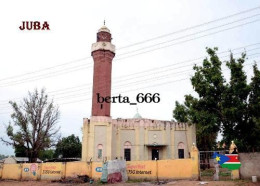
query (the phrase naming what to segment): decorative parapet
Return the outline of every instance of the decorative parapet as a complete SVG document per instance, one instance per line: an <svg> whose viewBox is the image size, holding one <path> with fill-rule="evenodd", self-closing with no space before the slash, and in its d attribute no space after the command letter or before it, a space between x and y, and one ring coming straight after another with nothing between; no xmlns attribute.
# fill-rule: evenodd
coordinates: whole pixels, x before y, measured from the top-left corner
<svg viewBox="0 0 260 186"><path fill-rule="evenodd" d="M171 130L182 131L183 131L187 130L188 126L188 124L186 123L179 123L171 121L156 120L148 119L127 119L123 119L119 118L117 119L113 119L112 122L113 126L118 128L133 129L137 127L142 127L146 129L155 130L166 130L167 128Z"/></svg>

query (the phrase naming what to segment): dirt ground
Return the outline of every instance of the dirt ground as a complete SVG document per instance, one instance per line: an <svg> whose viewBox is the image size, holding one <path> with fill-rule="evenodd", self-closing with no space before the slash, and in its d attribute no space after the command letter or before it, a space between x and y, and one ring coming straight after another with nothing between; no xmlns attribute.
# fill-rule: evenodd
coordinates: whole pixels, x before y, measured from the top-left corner
<svg viewBox="0 0 260 186"><path fill-rule="evenodd" d="M187 186L199 185L214 186L253 186L259 185L260 186L260 182L256 183L253 183L249 181L240 180L238 181L193 181L183 180L179 180L177 181L173 181L166 183L160 185L171 185L178 186L182 185ZM39 181L15 181L7 180L1 181L0 179L0 186L42 186L46 185L55 186L61 186L84 185L90 185L89 183L79 183L81 184L73 183L61 183L57 182ZM158 184L150 182L140 182L130 183L126 183L108 184L104 184L105 185L109 185L122 186L126 185L133 186L143 186L158 185ZM103 185L103 184L99 183L95 183L91 185Z"/></svg>

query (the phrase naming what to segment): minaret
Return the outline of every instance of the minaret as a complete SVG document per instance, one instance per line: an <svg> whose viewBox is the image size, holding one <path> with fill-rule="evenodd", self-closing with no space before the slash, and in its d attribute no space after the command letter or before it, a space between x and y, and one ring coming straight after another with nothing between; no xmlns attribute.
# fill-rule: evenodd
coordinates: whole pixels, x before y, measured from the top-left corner
<svg viewBox="0 0 260 186"><path fill-rule="evenodd" d="M93 44L92 45L92 55L94 62L93 84L92 107L92 116L110 116L110 103L102 102L104 103L99 103L98 100L98 96L97 96L99 93L99 96L105 98L108 96L112 97L111 96L111 83L112 61L115 55L115 47L111 42L111 37L110 30L106 27L104 22L104 25L98 30L97 37L97 42ZM100 101L103 101L102 100L100 97Z"/></svg>

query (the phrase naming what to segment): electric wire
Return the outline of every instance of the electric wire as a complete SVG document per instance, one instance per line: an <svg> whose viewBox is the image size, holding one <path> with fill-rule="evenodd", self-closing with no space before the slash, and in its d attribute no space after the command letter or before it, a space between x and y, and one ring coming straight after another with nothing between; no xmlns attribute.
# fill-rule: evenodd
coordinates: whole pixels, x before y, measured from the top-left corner
<svg viewBox="0 0 260 186"><path fill-rule="evenodd" d="M214 34L218 33L235 28L249 24L254 23L260 21L260 19L259 19L249 22L234 26L235 27L232 27L207 34L197 37L187 40L186 40L179 42L164 46L153 49L143 52L132 55L125 57L117 59L114 60L120 60L131 57L138 55L144 54L150 52L168 47L179 44L183 43L197 39L201 38ZM73 72L85 69L83 68L79 68L71 71L61 72L63 73L52 72L51 74L53 75L47 74L46 73L43 77L41 76L40 78L34 79L29 78L29 81L35 81L41 79L58 76L58 75L65 74L69 72ZM26 83L28 79L25 79L25 81L20 80L12 82L9 82L5 84L0 84L0 87L5 87L14 85L24 83ZM90 68L91 66L87 67Z"/></svg>
<svg viewBox="0 0 260 186"><path fill-rule="evenodd" d="M154 71L158 71L156 73L159 73L167 71L179 69L184 67L188 67L191 65L186 65L178 67L173 69L172 69L168 67L174 66L177 64L183 64L187 62L191 62L195 61L199 59L205 58L206 57L201 57L195 59L183 61L178 63L176 63L169 65L157 68L155 68L139 72L135 73L129 75L116 77L114 83L115 85L121 82L122 80L119 79L124 79L124 81L131 80L135 78L139 78L142 77L147 76L146 72L149 72L151 76L152 74L156 72L152 72ZM74 88L79 88L90 85L90 89L92 84L93 83L89 83L81 86L70 87L65 89L48 92L51 93L58 92ZM239 47L232 50L234 51L242 48L245 49L245 47L252 46L259 44L260 43L256 43L254 44L248 45L241 47ZM260 48L258 47L256 48L255 48L247 50L247 52L252 51ZM141 74L133 78L129 78L129 76L135 75L137 74ZM216 53L219 54L230 52L231 51L225 51L221 52ZM227 57L229 56L219 56L220 58ZM74 92L79 90L73 90L71 91L67 91L70 92ZM234 55L239 54L239 52L235 53L232 54ZM62 92L64 93L58 93L60 94L64 94L67 92ZM163 70L163 68L168 68L165 70ZM0 100L0 103L4 101L2 100ZM82 90L84 89L79 89ZM6 103L6 100L5 101Z"/></svg>
<svg viewBox="0 0 260 186"><path fill-rule="evenodd" d="M162 49L176 45L184 43L198 39L208 36L215 34L220 33L224 31L230 30L235 28L239 28L238 27L246 25L260 21L260 19L258 19L256 20L242 24L235 26L225 29L220 30L216 32L214 32L207 34L201 36L186 40L175 43L160 47L158 47L154 49L149 50L135 54L128 56L117 59L118 60L126 59L127 58L137 56L139 55L148 53L153 52L153 51Z"/></svg>
<svg viewBox="0 0 260 186"><path fill-rule="evenodd" d="M159 68L160 71L159 70L158 72L158 68L153 69L153 70L157 70L157 72L153 72L152 71L150 68L149 73L151 74L146 75L148 74L143 75L143 71L142 74L133 78L129 78L124 80L125 81L131 80L136 78L140 79L138 78L147 76L151 75L154 75L156 73L158 74L159 73L161 74L163 72L170 71L183 68L186 67L190 67L190 65L183 65L185 66L181 66L173 69L168 68L163 70L160 70L161 69L165 67L163 67ZM69 91L70 92L76 92L81 90L85 90L85 88L83 89L84 88L79 87L75 86L77 87L71 87L74 88L80 88L82 89ZM117 88L118 87L120 87L120 85L118 86L117 85L117 84L121 82L122 81L115 81L114 86L115 84ZM247 52L252 51L260 48L258 47L259 48L254 48L246 51L249 51ZM63 91L64 89L61 90L48 92L51 93L56 92ZM68 92L62 92L57 94L60 94L58 95L63 94L67 94ZM131 81L130 83L124 84L123 85L123 86L128 85L133 83ZM218 56L221 58L228 57L229 55L225 56ZM90 85L89 88L91 88L91 84L90 82L89 84L83 85L85 86ZM239 52L237 53L233 53L233 55L240 54ZM5 100L0 100L0 103L4 101L5 103L6 101L7 100L3 101ZM232 50L234 50L239 49L244 47L240 47L238 48ZM218 52L221 53L225 53L228 51L224 51L222 52ZM69 89L72 89L70 88L66 88L65 90ZM253 46L251 45L246 45L249 46ZM179 72L175 73L175 74L179 74L177 73ZM130 76L132 75L131 73ZM104 85L99 85L102 86ZM138 74L140 74L139 72ZM1 103L0 105L1 107Z"/></svg>
<svg viewBox="0 0 260 186"><path fill-rule="evenodd" d="M166 78L172 75L173 74L168 74L163 76L162 75L159 79L158 77L154 78L155 79L154 81L152 78L153 82L155 81L159 81L158 80ZM81 93L83 94L73 95L68 96L70 97L74 97L80 95L84 96L88 95L85 93ZM147 82L149 80L151 81L151 79L144 80L146 81L142 80L142 81ZM246 66L253 64L255 63L251 63L249 64L243 65ZM225 69L222 71L230 70L228 69L229 68ZM136 84L136 81L134 85L135 85L139 83L141 82L137 82ZM61 98L67 98L65 99L69 98L66 96ZM194 70L187 70L192 72ZM123 92L129 92L127 91L129 90L125 91ZM55 99L55 100L59 100L60 98L59 99ZM137 88L133 89L133 90L137 90L135 89ZM258 54L260 53L255 53ZM251 54L254 55L256 54ZM183 72L178 72L181 73ZM147 86L150 87L151 87L151 86ZM141 89L143 88L142 86ZM174 75L176 75L175 73ZM170 82L172 82L171 80ZM173 82L175 82L174 80ZM155 85L151 85L153 86ZM130 91L132 91L131 89Z"/></svg>
<svg viewBox="0 0 260 186"><path fill-rule="evenodd" d="M260 9L260 6L256 7L243 11L230 15L223 17L210 21L200 24L193 26L178 30L177 31L162 35L152 38L144 40L140 42L138 42L125 46L121 47L118 49L116 50L119 50L127 48L138 45L158 39L170 36L171 35L184 32L189 30L203 26L217 22L223 20L228 19L235 16L240 15L253 11Z"/></svg>
<svg viewBox="0 0 260 186"><path fill-rule="evenodd" d="M178 33L186 31L192 29L202 26L204 26L208 24L229 18L239 15L244 14L249 12L254 11L260 8L260 7L257 7L250 9L240 12L227 16L211 21L190 27L183 29L180 30L172 33L159 36L140 42L132 44L131 43L131 46L147 42L148 41L154 40L160 38L161 38ZM50 67L38 70L15 76L8 77L6 78L0 79L0 81L5 81L3 80L11 79L19 77L22 77L26 75L33 74L43 71L49 70L58 67L63 66L65 65L74 63L91 58L92 57L87 57L83 58L76 60L65 63ZM124 48L129 48L130 46L130 45L128 46L122 47L117 50ZM121 60L120 58L119 60Z"/></svg>
<svg viewBox="0 0 260 186"><path fill-rule="evenodd" d="M220 25L206 29L198 32L192 33L187 35L172 39L162 42L148 46L142 47L144 48L139 48L139 49L124 53L118 55L118 56L122 56L130 53L134 53L139 51L141 50L145 50L151 48L155 46L169 43L173 41L175 41L186 38L192 36L196 35L212 30L218 29L222 27L223 27L239 22L259 16L260 14L256 14L252 16L251 16L241 19L226 23L222 25Z"/></svg>

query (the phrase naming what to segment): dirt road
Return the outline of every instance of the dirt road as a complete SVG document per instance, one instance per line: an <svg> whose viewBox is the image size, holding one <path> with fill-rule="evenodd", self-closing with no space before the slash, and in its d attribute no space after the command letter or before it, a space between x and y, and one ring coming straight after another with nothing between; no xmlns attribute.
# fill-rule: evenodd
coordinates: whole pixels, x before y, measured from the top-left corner
<svg viewBox="0 0 260 186"><path fill-rule="evenodd" d="M165 185L182 186L180 185L189 186L199 185L212 186L255 186L259 185L260 186L260 182L256 183L252 183L249 181L245 181L241 180L237 181L208 181L204 182L196 181L179 180L177 181L172 181L161 185ZM57 182L39 181L19 181L3 180L5 181L0 181L0 186L42 186L46 185L51 186L63 186L82 185L90 185L89 183L62 183ZM105 185L124 186L124 185L131 186L148 186L157 185L156 183L148 182L140 182L136 183L123 183L111 184L107 184ZM95 183L91 185L100 185L102 184L100 183Z"/></svg>

